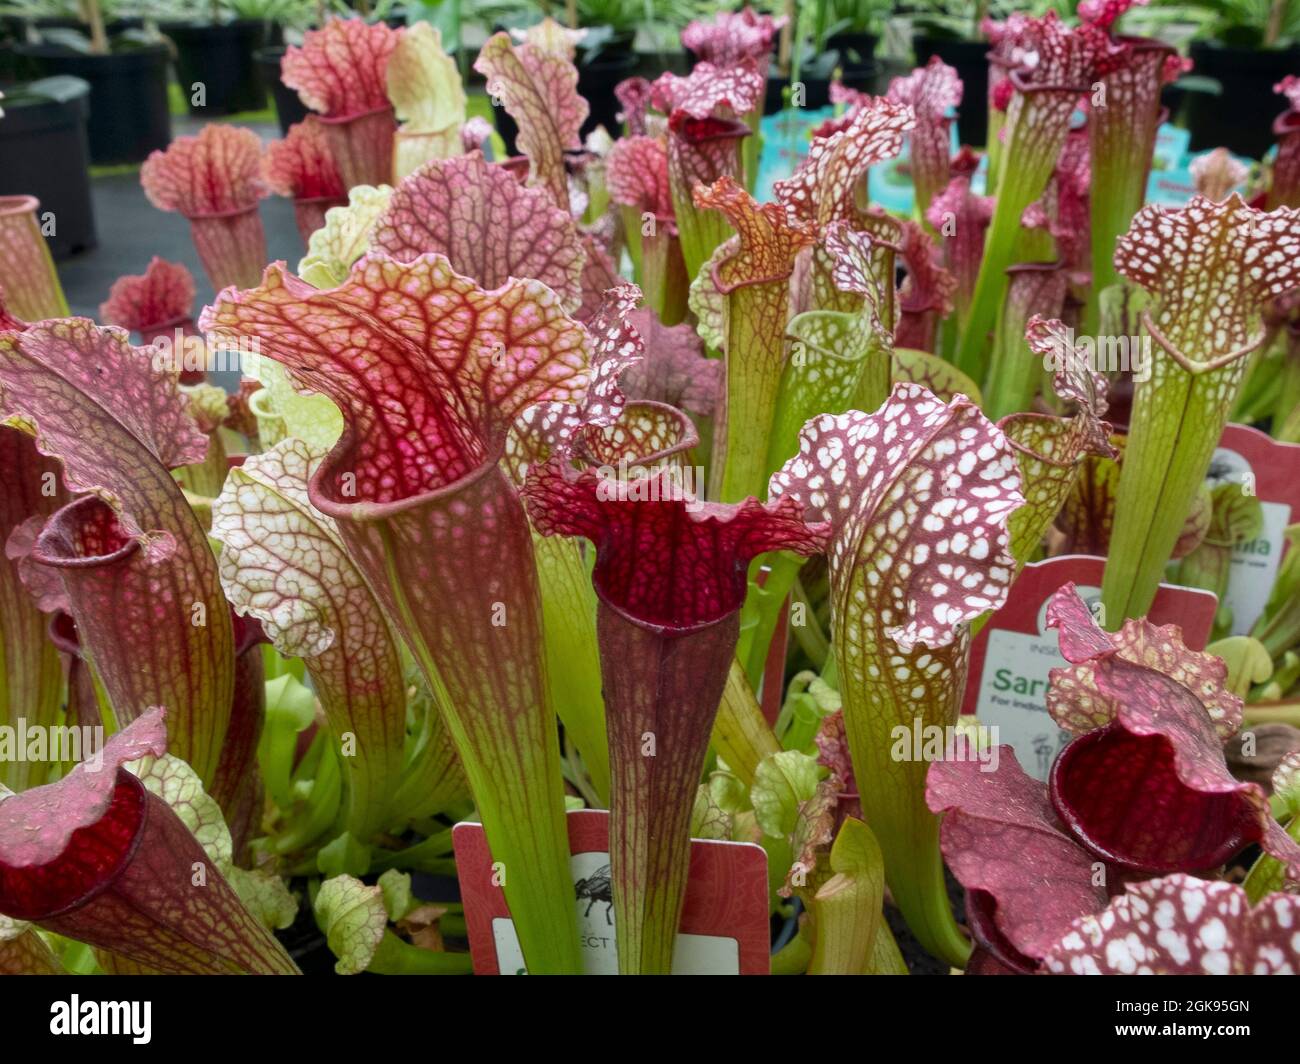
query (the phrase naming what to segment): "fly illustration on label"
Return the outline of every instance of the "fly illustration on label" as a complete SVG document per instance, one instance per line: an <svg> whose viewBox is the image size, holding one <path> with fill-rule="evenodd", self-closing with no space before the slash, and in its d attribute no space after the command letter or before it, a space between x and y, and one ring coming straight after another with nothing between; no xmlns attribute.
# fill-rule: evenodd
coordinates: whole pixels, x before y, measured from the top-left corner
<svg viewBox="0 0 1300 1064"><path fill-rule="evenodd" d="M598 902L603 902L606 906L606 923L612 926L612 908L613 902L610 864L604 864L590 876L579 879L575 884L575 895L578 900L587 899L589 903L583 917L589 916L594 905Z"/></svg>

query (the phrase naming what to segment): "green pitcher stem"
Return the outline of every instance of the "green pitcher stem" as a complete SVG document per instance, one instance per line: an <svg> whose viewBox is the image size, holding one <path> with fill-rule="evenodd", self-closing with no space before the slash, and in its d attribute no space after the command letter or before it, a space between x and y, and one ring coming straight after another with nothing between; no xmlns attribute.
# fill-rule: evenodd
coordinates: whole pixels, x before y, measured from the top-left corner
<svg viewBox="0 0 1300 1064"><path fill-rule="evenodd" d="M610 795L609 755L595 623L595 594L577 541L564 537L533 536L533 540L542 600L547 668L554 706L566 730L578 748L593 787L603 806L608 806Z"/></svg>
<svg viewBox="0 0 1300 1064"><path fill-rule="evenodd" d="M761 556L751 564L751 573L757 573L763 564L770 567L761 587L753 580L741 616L741 635L737 653L744 666L745 674L752 689L757 690L761 682L766 664L772 639L778 626L785 601L796 581L805 559L788 552L777 552Z"/></svg>
<svg viewBox="0 0 1300 1064"><path fill-rule="evenodd" d="M643 240L641 232L643 221L643 213L635 207L622 205L619 209L623 225L624 240L632 266L633 274L633 282L643 286L642 247Z"/></svg>
<svg viewBox="0 0 1300 1064"><path fill-rule="evenodd" d="M690 190L681 190L673 187L673 199L681 249L688 278L695 278L718 246L731 236L733 231L725 216L714 210L696 208Z"/></svg>
<svg viewBox="0 0 1300 1064"><path fill-rule="evenodd" d="M208 499L213 499L220 495L229 469L229 462L225 445L221 437L220 428L209 434L209 441L206 456L202 463L184 467L177 471L179 480L185 489L195 495Z"/></svg>
<svg viewBox="0 0 1300 1064"><path fill-rule="evenodd" d="M749 496L765 499L769 472L769 439L777 409L785 352L786 300L789 279L737 286L727 297L727 329L726 384L727 394L725 450L722 454L717 501L738 502ZM718 459L715 439L715 464Z"/></svg>
<svg viewBox="0 0 1300 1064"><path fill-rule="evenodd" d="M1242 884L1251 905L1256 905L1269 893L1285 890L1286 869L1278 859L1267 853L1261 853L1251 868ZM1300 842L1300 816L1292 816L1285 825L1286 834L1294 841Z"/></svg>
<svg viewBox="0 0 1300 1064"><path fill-rule="evenodd" d="M1089 118L1091 181L1089 197L1092 250L1092 277L1082 327L1084 334L1095 335L1100 327L1100 292L1120 280L1113 259L1116 240L1127 231L1133 218L1144 203L1161 112L1160 91L1162 68L1172 49L1156 41L1129 41L1130 54L1125 69L1103 76L1100 84L1106 92L1107 106L1092 108Z"/></svg>
<svg viewBox="0 0 1300 1064"><path fill-rule="evenodd" d="M1015 162L1000 170L995 187L996 201L967 322L964 326L955 365L983 387L989 358L990 339L1008 284L1007 269L1014 261L1024 210L1042 194L1064 143L1073 96L1067 93L1068 105L1059 124L1053 120L1051 112L1061 109L1060 93L1054 90L1024 92L1011 106L1020 108L1017 116L1008 123L1008 142L1004 145L1002 158Z"/></svg>
<svg viewBox="0 0 1300 1064"><path fill-rule="evenodd" d="M938 820L931 815L927 824L917 814L909 830L899 830L896 825L878 826L875 831L887 856L887 877L893 899L916 938L928 952L954 967L964 968L972 948L955 919L949 902L938 838ZM874 822L877 811L894 803L877 794L869 807L864 795L863 811Z"/></svg>
<svg viewBox="0 0 1300 1064"><path fill-rule="evenodd" d="M1216 369L1193 372L1158 354L1154 375L1136 386L1127 445L1118 486L1113 527L1102 585L1105 627L1116 631L1126 619L1144 615L1148 610L1218 444L1248 360L1242 356Z"/></svg>
<svg viewBox="0 0 1300 1064"><path fill-rule="evenodd" d="M891 753L894 746L893 729L899 725L911 730L917 717L922 727L951 725L956 719L956 705L935 706L932 701L913 703L885 692L881 682L845 673L841 687L845 725L854 771L859 783L861 808L884 856L887 882L894 901L925 950L955 967L964 967L972 947L955 920L950 906L939 844L939 819L926 807L925 784L929 763L920 757L896 761ZM854 644L857 634L844 631L852 625L836 624L835 656L843 669L846 662L861 661L861 648Z"/></svg>
<svg viewBox="0 0 1300 1064"><path fill-rule="evenodd" d="M502 870L502 887L529 970L535 974L576 974L582 971L576 912L572 896L568 833L563 803L558 735L549 704L512 725L493 726L466 713L471 710L450 693L442 708L496 863ZM394 562L397 548L386 526L376 526L383 541L387 580L403 633L420 633L405 587ZM408 639L408 646L432 685L446 679L424 638ZM512 765L508 778L503 777L501 765Z"/></svg>
<svg viewBox="0 0 1300 1064"><path fill-rule="evenodd" d="M742 782L747 790L753 785L759 763L767 756L779 752L781 748L774 733L764 717L751 687L737 659L732 661L712 734L712 745L727 766Z"/></svg>
<svg viewBox="0 0 1300 1064"><path fill-rule="evenodd" d="M690 279L684 262L680 240L663 225L653 234L641 237L642 265L642 284L647 305L651 307L664 325L669 326L681 323L687 315Z"/></svg>
<svg viewBox="0 0 1300 1064"><path fill-rule="evenodd" d="M1025 339L1025 329L1030 318L1037 312L1049 318L1059 314L1065 291L1065 279L1060 273L1061 263L1031 262L1009 268L1010 280L994 334L991 362L982 406L988 417L995 421L1005 416L1030 409L1042 378L1042 360L1033 354Z"/></svg>

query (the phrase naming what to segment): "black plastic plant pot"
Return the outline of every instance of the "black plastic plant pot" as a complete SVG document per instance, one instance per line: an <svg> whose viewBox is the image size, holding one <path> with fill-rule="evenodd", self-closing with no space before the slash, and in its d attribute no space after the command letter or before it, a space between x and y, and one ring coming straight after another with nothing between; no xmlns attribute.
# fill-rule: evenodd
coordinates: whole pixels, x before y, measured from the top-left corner
<svg viewBox="0 0 1300 1064"><path fill-rule="evenodd" d="M791 100L791 105L803 110L816 110L830 105L830 84L832 75L837 64L837 56L833 53L825 53L804 64L800 71L799 80L803 87L803 100ZM785 91L791 84L790 76L781 74L776 63L772 62L769 69L764 102L764 115L779 114L786 106Z"/></svg>
<svg viewBox="0 0 1300 1064"><path fill-rule="evenodd" d="M846 32L832 35L826 41L827 49L837 53L842 83L849 87L864 91L872 91L880 66L873 57L879 40L878 35L862 32Z"/></svg>
<svg viewBox="0 0 1300 1064"><path fill-rule="evenodd" d="M1227 46L1211 41L1194 41L1189 48L1195 74L1217 80L1222 87L1221 95L1189 92L1186 104L1187 124L1191 136L1189 148L1194 152L1223 146L1240 155L1259 159L1273 144L1272 122L1287 107L1284 98L1274 93L1273 86L1288 74L1300 73L1300 47L1269 50Z"/></svg>
<svg viewBox="0 0 1300 1064"><path fill-rule="evenodd" d="M963 84L962 102L958 109L958 125L960 142L975 147L983 147L987 139L988 76L989 70L988 56L989 46L987 42L937 37L920 34L913 37L917 66L923 66L936 54L948 65L955 68Z"/></svg>
<svg viewBox="0 0 1300 1064"><path fill-rule="evenodd" d="M280 64L286 50L281 46L259 48L253 56L264 86L270 91L274 104L281 133L286 135L289 128L307 117L309 110L302 102L296 91L285 86L281 80Z"/></svg>
<svg viewBox="0 0 1300 1064"><path fill-rule="evenodd" d="M805 98L801 109L817 110L830 104L830 79L826 77L804 76L800 78L805 90ZM764 103L764 115L775 115L785 108L784 92L791 82L789 76L778 75L774 70L769 75L766 85Z"/></svg>
<svg viewBox="0 0 1300 1064"><path fill-rule="evenodd" d="M826 47L840 54L840 66L847 70L856 66L875 65L876 46L880 43L880 38L874 34L846 33L844 34L831 34L826 40Z"/></svg>
<svg viewBox="0 0 1300 1064"><path fill-rule="evenodd" d="M0 196L33 195L40 201L42 217L48 212L50 223L45 236L54 257L60 258L95 247L97 241L90 186L87 129L90 86L81 79L63 76L6 89L4 117L0 119L0 157L6 161L0 168Z"/></svg>
<svg viewBox="0 0 1300 1064"><path fill-rule="evenodd" d="M0 25L18 41L28 40L27 31L29 27L36 30L49 29L63 29L83 31L85 27L84 23L74 16L45 16L34 18L29 18L18 15L0 15Z"/></svg>
<svg viewBox="0 0 1300 1064"><path fill-rule="evenodd" d="M176 45L176 73L191 114L199 117L230 114L261 109L266 106L266 90L253 55L265 42L265 24L258 20L237 20L220 24L202 24L179 22L162 23L161 30Z"/></svg>
<svg viewBox="0 0 1300 1064"><path fill-rule="evenodd" d="M589 102L590 112L580 131L583 139L598 126L603 125L612 137L620 137L622 125L617 118L621 107L613 89L622 81L636 73L639 60L635 52L603 49L588 61L581 62L578 67L578 93Z"/></svg>
<svg viewBox="0 0 1300 1064"><path fill-rule="evenodd" d="M518 132L518 125L503 106L493 106L492 111L495 128L504 145L507 159L517 156L518 152L516 140ZM617 131L611 131L612 135Z"/></svg>
<svg viewBox="0 0 1300 1064"><path fill-rule="evenodd" d="M85 22L74 16L45 16L34 18L29 18L18 15L0 15L0 36L8 35L14 40L20 42L27 40L28 26L37 31L53 29L78 31L89 37L89 31ZM105 31L110 36L124 31L143 28L144 20L141 16L109 19L105 24Z"/></svg>
<svg viewBox="0 0 1300 1064"><path fill-rule="evenodd" d="M587 49L587 53L592 60L603 59L608 59L615 56L626 55L636 56L635 43L636 34L634 30L613 31L595 46Z"/></svg>
<svg viewBox="0 0 1300 1064"><path fill-rule="evenodd" d="M82 54L57 45L19 45L16 53L41 77L68 75L81 78L90 84L90 114L87 129L91 162L97 164L141 163L153 150L166 148L172 137L167 93L169 50L163 43L121 49L106 55Z"/></svg>

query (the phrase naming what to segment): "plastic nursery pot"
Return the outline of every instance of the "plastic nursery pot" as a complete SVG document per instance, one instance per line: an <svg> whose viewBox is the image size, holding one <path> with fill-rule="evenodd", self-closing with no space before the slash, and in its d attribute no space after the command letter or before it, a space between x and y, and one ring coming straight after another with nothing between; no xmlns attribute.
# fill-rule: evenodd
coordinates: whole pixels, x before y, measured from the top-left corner
<svg viewBox="0 0 1300 1064"><path fill-rule="evenodd" d="M265 25L261 20L241 20L219 24L202 24L182 22L163 22L159 28L176 45L176 74L191 114L197 116L220 115L262 109L266 104L266 89L253 55L265 42ZM204 89L201 95L195 90L200 83Z"/></svg>
<svg viewBox="0 0 1300 1064"><path fill-rule="evenodd" d="M1187 103L1187 122L1191 136L1189 148L1194 151L1225 147L1240 155L1259 159L1273 144L1272 121L1284 107L1283 99L1273 92L1273 86L1288 74L1300 73L1300 46L1272 50L1229 46L1212 41L1193 41L1190 48L1194 74L1217 80L1223 88L1221 94L1193 93Z"/></svg>
<svg viewBox="0 0 1300 1064"><path fill-rule="evenodd" d="M584 138L599 126L603 126L610 135L616 138L621 135L622 126L618 119L621 106L614 92L615 86L636 73L639 61L636 52L605 49L579 62L577 92L589 102L590 112L580 131L580 135Z"/></svg>
<svg viewBox="0 0 1300 1064"><path fill-rule="evenodd" d="M91 162L97 164L141 163L153 150L166 148L172 137L167 93L169 52L165 43L137 46L125 46L107 55L82 54L57 45L18 45L15 52L43 77L66 75L82 78L90 84L90 114L87 128Z"/></svg>
<svg viewBox="0 0 1300 1064"><path fill-rule="evenodd" d="M870 91L874 86L874 82L880 68L874 57L879 38L875 34L863 32L846 32L832 35L826 39L826 48L838 54L838 65L842 73L842 81L846 86L864 91Z"/></svg>
<svg viewBox="0 0 1300 1064"><path fill-rule="evenodd" d="M830 105L830 83L837 59L835 53L827 53L803 64L799 79L804 88L804 100L793 102L799 109L816 110ZM766 86L764 104L764 115L775 115L785 109L785 90L790 84L790 77L780 73L774 61L770 67Z"/></svg>
<svg viewBox="0 0 1300 1064"><path fill-rule="evenodd" d="M492 114L494 126L504 145L506 158L511 159L518 157L519 153L516 141L519 127L503 106L492 107ZM617 134L616 130L611 130L611 135Z"/></svg>
<svg viewBox="0 0 1300 1064"><path fill-rule="evenodd" d="M265 88L269 89L273 100L281 133L286 134L291 126L305 119L310 112L300 99L296 91L285 86L281 80L280 64L286 50L284 46L271 46L258 49L254 52L254 61Z"/></svg>
<svg viewBox="0 0 1300 1064"><path fill-rule="evenodd" d="M58 29L68 29L85 32L87 26L80 18L73 16L44 16L29 20L19 16L5 16L4 24L22 26L29 24L37 30ZM141 29L145 20L141 17L112 18L105 22L105 32L111 35L129 29ZM17 35L21 38L25 35L21 32Z"/></svg>
<svg viewBox="0 0 1300 1064"><path fill-rule="evenodd" d="M962 103L958 110L958 129L961 143L976 147L984 146L987 139L987 104L989 79L988 42L936 37L918 33L913 39L917 66L925 66L933 55L938 55L943 62L956 69L963 86Z"/></svg>
<svg viewBox="0 0 1300 1064"><path fill-rule="evenodd" d="M53 217L53 225L45 238L55 259L94 247L97 243L89 176L89 152L86 128L88 113L89 85L82 79L64 76L7 89L0 121L0 156L6 163L0 170L0 196L33 194Z"/></svg>

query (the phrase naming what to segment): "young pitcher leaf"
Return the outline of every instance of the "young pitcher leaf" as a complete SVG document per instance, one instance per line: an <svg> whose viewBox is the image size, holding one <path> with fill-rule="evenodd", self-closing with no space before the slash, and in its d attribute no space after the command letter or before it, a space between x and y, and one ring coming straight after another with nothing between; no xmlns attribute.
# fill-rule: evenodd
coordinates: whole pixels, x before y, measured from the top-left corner
<svg viewBox="0 0 1300 1064"><path fill-rule="evenodd" d="M907 134L916 128L917 118L911 107L901 102L879 98L855 111L848 127L831 135L814 139L808 155L791 178L777 181L774 186L776 198L804 221L824 227L835 221L856 222L865 207L860 187L868 169L898 155Z"/></svg>
<svg viewBox="0 0 1300 1064"><path fill-rule="evenodd" d="M314 111L330 118L347 118L389 106L385 69L402 34L381 22L368 24L359 18L344 19L329 18L320 29L306 31L301 47L291 45L282 61L282 77L286 86L297 91L305 104Z"/></svg>
<svg viewBox="0 0 1300 1064"><path fill-rule="evenodd" d="M1000 29L994 52L1009 74L996 91L1006 103L1001 138L995 129L990 131L990 145L997 155L994 214L986 237L984 255L956 360L958 367L983 384L990 337L1007 286L1006 268L1014 263L1023 212L1042 195L1066 142L1072 113L1097 76L1124 48L1112 43L1107 33L1089 25L1069 29L1051 9L1041 17L1013 17Z"/></svg>
<svg viewBox="0 0 1300 1064"><path fill-rule="evenodd" d="M915 69L908 76L892 79L887 95L890 100L910 107L916 118L916 125L909 138L912 175L918 209L924 214L936 196L947 187L950 177L950 110L959 106L962 100L963 86L956 70L944 63L939 55L931 56L926 66Z"/></svg>
<svg viewBox="0 0 1300 1064"><path fill-rule="evenodd" d="M577 473L555 458L531 469L523 494L536 529L544 535L584 536L596 546L596 562L592 577L599 601L597 623L611 760L611 862L620 969L624 973L667 973L670 969L690 860L689 824L713 722L734 657L749 560L766 550L787 549L809 554L822 546L822 530L804 525L799 504L788 500L766 507L751 498L737 506L701 503L683 488L675 468L663 465L626 475L588 468ZM646 756L647 735L657 756Z"/></svg>
<svg viewBox="0 0 1300 1064"><path fill-rule="evenodd" d="M732 178L723 176L712 187L695 189L695 206L720 211L738 232L739 240L722 258L713 260L712 281L726 300L726 377L727 405L725 450L719 451L722 467L719 477L722 499L735 501L748 495L761 495L769 469L769 454L782 371L785 364L789 281L799 251L812 245L816 236L811 226L798 220L789 209L778 203L758 204Z"/></svg>
<svg viewBox="0 0 1300 1064"><path fill-rule="evenodd" d="M663 138L640 135L620 138L611 149L606 164L606 180L612 202L652 214L659 224L673 225L673 205L669 180L667 149Z"/></svg>
<svg viewBox="0 0 1300 1064"><path fill-rule="evenodd" d="M346 830L364 841L387 825L385 818L401 773L405 730L405 690L397 647L377 601L347 553L333 520L314 508L308 497L308 482L325 454L291 438L262 454L249 457L231 472L222 495L214 502L211 535L224 545L219 559L222 584L235 610L257 618L280 654L304 658L336 742L350 741L355 750L341 761L348 784L349 813Z"/></svg>
<svg viewBox="0 0 1300 1064"><path fill-rule="evenodd" d="M225 124L208 124L196 136L176 138L166 150L154 150L141 166L140 181L148 200L160 210L178 212L190 221L193 241L213 286L218 289L230 284L253 285L266 259L265 237L257 208L259 199L268 193L261 180L261 142L253 131Z"/></svg>
<svg viewBox="0 0 1300 1064"><path fill-rule="evenodd" d="M1031 352L1054 364L1054 385L1058 398L1075 406L1076 412L1070 418L1024 412L1009 415L997 422L1014 447L1024 481L1026 504L1011 517L1012 552L1019 566L1030 560L1076 484L1082 464L1090 455L1107 461L1118 456L1110 441L1110 426L1100 418L1107 410L1105 377L1091 370L1086 355L1069 345L1069 333L1058 319L1045 320L1035 315L1028 323L1025 337Z"/></svg>
<svg viewBox="0 0 1300 1064"><path fill-rule="evenodd" d="M284 139L272 142L265 148L262 160L262 180L272 193L293 199L300 236L307 243L315 231L324 225L326 212L329 208L346 204L348 190L331 150L325 128L318 116L308 115L304 120L291 126Z"/></svg>
<svg viewBox="0 0 1300 1064"><path fill-rule="evenodd" d="M389 918L384 902L383 888L378 885L368 886L351 875L338 875L325 881L316 896L314 910L317 922L326 935L330 950L336 955L335 973L341 975L354 975L366 970L372 962L385 934Z"/></svg>
<svg viewBox="0 0 1300 1064"><path fill-rule="evenodd" d="M404 31L392 29L382 21L368 23L359 18L329 18L320 29L305 32L302 47L290 46L281 62L282 82L289 88L297 90L303 103L322 117L327 139L346 187L392 181L394 128L393 108L388 99L386 75L388 62Z"/></svg>
<svg viewBox="0 0 1300 1064"><path fill-rule="evenodd" d="M400 181L425 162L451 157L461 153L461 128L466 118L466 98L455 62L443 49L440 30L425 22L418 22L406 28L389 58L386 70L387 93L401 126L396 134L394 180Z"/></svg>
<svg viewBox="0 0 1300 1064"><path fill-rule="evenodd" d="M993 214L993 198L973 194L970 187L970 172L959 172L947 186L933 198L925 218L944 244L947 265L956 280L955 301L959 316L964 320L969 309L982 259L986 232ZM952 164L955 171L959 164L955 159Z"/></svg>
<svg viewBox="0 0 1300 1064"><path fill-rule="evenodd" d="M711 186L724 175L739 180L743 175L742 143L753 131L744 119L755 112L764 94L765 78L756 63L747 61L731 68L720 68L706 62L697 64L686 79L668 72L660 76L651 88L650 104L668 117L668 169L671 193L687 276L694 278L717 247L731 235L723 218L697 208L693 199L696 187Z"/></svg>
<svg viewBox="0 0 1300 1064"><path fill-rule="evenodd" d="M188 217L224 214L253 207L266 192L261 182L261 142L252 131L228 125L208 124L196 136L178 138L164 151L154 151L141 167L141 184L150 202L160 210L178 212Z"/></svg>
<svg viewBox="0 0 1300 1064"><path fill-rule="evenodd" d="M707 21L701 19L693 20L682 30L681 39L683 46L692 52L697 59L721 67L731 66L750 59L766 63L777 35L789 20L784 16L778 17L757 13L747 5L739 12L721 11Z"/></svg>
<svg viewBox="0 0 1300 1064"><path fill-rule="evenodd" d="M192 326L191 315L196 291L193 277L185 266L154 256L143 275L123 275L115 281L106 300L99 307L99 316L104 323L139 333L144 343L149 344L155 335L168 333L172 328Z"/></svg>
<svg viewBox="0 0 1300 1064"><path fill-rule="evenodd" d="M42 231L42 223L38 216L40 202L32 195L0 196L0 303L6 303L17 318L31 321L68 315L69 310L50 251ZM0 313L0 321L6 316Z"/></svg>
<svg viewBox="0 0 1300 1064"><path fill-rule="evenodd" d="M489 93L499 100L519 126L518 148L529 159L529 184L547 191L556 207L569 210L569 194L564 153L581 149L580 130L589 113L589 105L577 92L577 69L568 57L531 44L513 45L509 35L503 32L488 38L473 67L487 79Z"/></svg>
<svg viewBox="0 0 1300 1064"><path fill-rule="evenodd" d="M821 413L837 414L851 409L875 410L889 393L894 338L881 319L889 304L875 277L875 242L870 234L853 231L842 221L829 225L823 243L814 250L831 263L830 280L845 298L840 305L853 308L807 310L789 320L786 331L793 343L792 353L786 364L769 451L769 463L775 466L797 450L799 431L809 419Z"/></svg>

